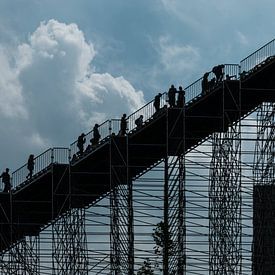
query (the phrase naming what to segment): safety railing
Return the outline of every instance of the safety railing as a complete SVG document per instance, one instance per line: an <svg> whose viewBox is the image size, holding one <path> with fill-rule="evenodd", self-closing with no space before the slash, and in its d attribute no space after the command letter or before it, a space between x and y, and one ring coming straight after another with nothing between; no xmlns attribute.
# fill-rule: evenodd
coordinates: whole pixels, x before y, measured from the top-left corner
<svg viewBox="0 0 275 275"><path fill-rule="evenodd" d="M185 102L188 103L190 102L202 94L202 82L203 78L201 78L196 81L190 85L185 88ZM223 75L223 80L229 79L228 80L238 79L239 77L239 65L237 64L224 64ZM216 78L214 73L210 70L208 77L208 81L210 88L210 90L219 84L219 83L216 82Z"/></svg>
<svg viewBox="0 0 275 275"><path fill-rule="evenodd" d="M99 125L98 130L101 137L100 136L100 141L107 137L111 134L110 121L111 120L107 120L105 121ZM93 130L92 130L86 134L85 135L84 152L87 148L87 146L91 146L91 142L93 137ZM79 150L77 144L77 140L70 145L71 155L72 156L77 154Z"/></svg>
<svg viewBox="0 0 275 275"><path fill-rule="evenodd" d="M265 61L267 61L275 56L275 39L273 39L273 40L269 42L256 51L245 58L240 62L241 70L242 74L248 73L248 72L261 63Z"/></svg>
<svg viewBox="0 0 275 275"><path fill-rule="evenodd" d="M119 135L120 133L120 119L113 119L111 120L110 121L110 134L115 135Z"/></svg>
<svg viewBox="0 0 275 275"><path fill-rule="evenodd" d="M42 172L49 168L53 163L66 164L70 163L69 162L69 152L68 148L58 147L60 148L51 148L34 158L34 167L32 173L32 178L34 178ZM20 185L25 183L28 182L27 176L29 175L28 165L26 164L21 167L12 173L12 188L14 189Z"/></svg>
<svg viewBox="0 0 275 275"><path fill-rule="evenodd" d="M153 100L149 102L144 106L135 112L128 116L127 120L128 122L128 130L129 132L136 128L136 126L135 122L140 116L141 114L143 117L143 121L144 123L150 119L152 118L156 111L154 105L154 100ZM167 98L167 93L165 92L166 93L162 93L160 100L160 109L164 107L167 103L166 104Z"/></svg>
<svg viewBox="0 0 275 275"><path fill-rule="evenodd" d="M132 114L127 117L127 132L132 131L136 127L135 120L141 115L143 115L143 121L145 122L151 118L152 118L155 112L154 100L148 103L144 106ZM106 121L100 125L98 129L101 136L99 141L99 145L105 142L107 138L111 135L120 135L120 125L121 119L112 119ZM84 150L83 155L91 151L93 148L91 141L93 137L93 130L86 134L85 133L85 137ZM70 145L71 155L74 160L79 157L79 149L77 145L77 140ZM166 93L163 93L160 99L160 108L163 108L166 103L167 95Z"/></svg>
<svg viewBox="0 0 275 275"><path fill-rule="evenodd" d="M224 80L234 80L239 79L240 71L240 65L238 64L224 64L225 68L224 66Z"/></svg>

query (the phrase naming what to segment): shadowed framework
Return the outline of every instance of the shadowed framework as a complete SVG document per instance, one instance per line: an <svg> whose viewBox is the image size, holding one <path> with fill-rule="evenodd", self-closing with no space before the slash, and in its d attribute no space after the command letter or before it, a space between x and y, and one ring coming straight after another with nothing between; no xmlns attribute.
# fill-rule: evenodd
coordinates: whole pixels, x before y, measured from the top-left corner
<svg viewBox="0 0 275 275"><path fill-rule="evenodd" d="M259 221L266 219L260 210L263 204L258 198L257 183L264 177L273 178L270 173L274 158L268 157L262 162L264 144L270 144L271 135L262 135L264 127L272 128L273 122L265 123L270 114L264 102L274 102L275 83L272 78L275 68L274 56L275 51L274 40L242 61L240 65L224 64L222 76L202 93L201 79L185 88L185 106L167 106L166 93L162 94L157 112L153 100L127 118L127 135L119 134L121 120L109 120L98 126L100 138L96 145L86 148L77 156L77 141L71 144L70 148L52 148L37 157L31 180L26 181L27 164L14 172L12 178L14 190L10 193L0 193L0 225L1 271L6 274L137 274L147 261L156 274L264 274L263 266L268 265L269 259L260 252L273 237L267 234L268 230L258 226ZM161 227L160 243L156 244L153 237L154 230L160 223ZM135 120L143 115L142 124L136 127ZM82 137L91 141L93 131ZM270 148L268 156L273 155ZM216 77L210 73L207 77ZM273 272L271 265L268 272ZM253 175L254 166L257 172Z"/></svg>

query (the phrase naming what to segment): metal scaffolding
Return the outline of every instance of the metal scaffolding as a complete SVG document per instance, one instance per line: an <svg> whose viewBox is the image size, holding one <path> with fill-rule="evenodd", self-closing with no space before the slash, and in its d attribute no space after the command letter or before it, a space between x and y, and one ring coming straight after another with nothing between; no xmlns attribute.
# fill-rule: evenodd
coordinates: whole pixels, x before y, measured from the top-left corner
<svg viewBox="0 0 275 275"><path fill-rule="evenodd" d="M77 209L72 209L68 212L61 216L57 221L53 223L52 228L52 262L53 274L73 274L84 275L88 274L88 252L86 232L85 223L85 208L81 208Z"/></svg>
<svg viewBox="0 0 275 275"><path fill-rule="evenodd" d="M120 131L120 120L107 120L99 126L101 139L95 142L92 130L85 137L89 146L78 151L77 142L72 143L70 148L51 148L35 158L35 167L32 180L25 180L28 170L26 164L13 173L13 191L9 194L0 194L0 245L2 249L0 260L0 274L30 274L120 275L149 274L178 275L195 274L204 275L275 274L273 261L275 248L275 200L274 173L275 103L247 102L242 106L240 94L260 89L251 79L257 70L262 71L264 66L274 61L268 45L242 61L240 65L228 64L223 67L223 75L218 80L213 73L209 75L209 87L202 92L201 79L186 88L185 106L167 106L167 93L162 94L158 111L153 100L127 118L128 127L126 135ZM141 114L144 118L142 125L134 124ZM39 191L42 186L45 193ZM30 189L33 196L29 197ZM29 217L25 212L30 211Z"/></svg>
<svg viewBox="0 0 275 275"><path fill-rule="evenodd" d="M275 274L274 254L275 248L275 235L274 231L275 227L275 221L274 217L275 205L274 195L275 189L274 181L275 171L274 161L275 139L275 129L274 125L275 121L275 107L274 103L264 103L259 107L257 114L257 138L255 147L254 162L254 174L253 217L253 274L257 275L266 274Z"/></svg>
<svg viewBox="0 0 275 275"><path fill-rule="evenodd" d="M241 274L241 212L241 172L240 153L241 149L240 136L240 125L234 125L228 129L226 133L217 133L213 135L213 153L210 172L209 197L209 250L210 274L218 275L231 274Z"/></svg>

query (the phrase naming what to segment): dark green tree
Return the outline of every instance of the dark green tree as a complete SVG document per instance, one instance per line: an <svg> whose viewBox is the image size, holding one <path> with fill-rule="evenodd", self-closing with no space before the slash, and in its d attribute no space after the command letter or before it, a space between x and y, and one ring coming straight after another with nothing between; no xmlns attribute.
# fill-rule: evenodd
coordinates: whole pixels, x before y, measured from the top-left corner
<svg viewBox="0 0 275 275"><path fill-rule="evenodd" d="M153 233L152 235L155 243L154 250L154 254L162 256L163 254L163 252L166 238L167 238L168 248L168 254L171 254L173 249L173 244L171 232L167 229L165 229L165 225L163 221L162 221L157 224L155 229L153 229ZM165 231L167 231L167 232L165 235ZM167 237L166 235L167 234Z"/></svg>
<svg viewBox="0 0 275 275"><path fill-rule="evenodd" d="M162 221L155 225L157 226L153 229L153 231L152 235L155 245L153 248L154 250L154 254L158 256L152 267L151 260L147 258L143 263L143 264L140 268L137 273L137 275L153 275L158 274L163 271L162 266L162 261L164 250L164 246L166 241L167 241L168 247L168 255L170 255L173 253L173 249L174 245L172 239L172 235L170 231L166 228L165 227L165 223Z"/></svg>
<svg viewBox="0 0 275 275"><path fill-rule="evenodd" d="M154 269L153 269L151 264L150 259L147 258L144 262L141 268L138 270L137 275L154 275Z"/></svg>

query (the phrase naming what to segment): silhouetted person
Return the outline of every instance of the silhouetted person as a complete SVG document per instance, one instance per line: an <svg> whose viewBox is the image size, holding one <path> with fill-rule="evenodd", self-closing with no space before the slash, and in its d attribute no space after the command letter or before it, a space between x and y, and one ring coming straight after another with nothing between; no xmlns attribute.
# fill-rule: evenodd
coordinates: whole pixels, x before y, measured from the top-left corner
<svg viewBox="0 0 275 275"><path fill-rule="evenodd" d="M156 112L158 112L160 108L160 100L162 95L163 94L159 93L155 96L154 101L154 103L153 104Z"/></svg>
<svg viewBox="0 0 275 275"><path fill-rule="evenodd" d="M79 155L82 155L84 151L84 145L86 141L85 135L83 132L78 138L77 142L77 146L79 150Z"/></svg>
<svg viewBox="0 0 275 275"><path fill-rule="evenodd" d="M209 84L208 80L209 72L206 72L203 77L201 85L202 87L202 93L203 95L207 93L209 89Z"/></svg>
<svg viewBox="0 0 275 275"><path fill-rule="evenodd" d="M34 156L35 155L31 154L28 159L27 166L28 171L29 169L29 173L26 178L31 180L33 175L34 165L35 164L34 161Z"/></svg>
<svg viewBox="0 0 275 275"><path fill-rule="evenodd" d="M10 192L11 188L11 184L10 179L9 170L10 169L6 168L5 172L2 173L0 177L1 179L2 177L2 181L4 185L4 189L3 192Z"/></svg>
<svg viewBox="0 0 275 275"><path fill-rule="evenodd" d="M183 107L185 104L185 92L182 88L182 86L179 86L178 94L177 103L177 107L182 108L183 108Z"/></svg>
<svg viewBox="0 0 275 275"><path fill-rule="evenodd" d="M96 123L93 129L93 142L91 142L95 144L93 145L97 145L99 142L101 136L98 129L99 127L98 123L97 125Z"/></svg>
<svg viewBox="0 0 275 275"><path fill-rule="evenodd" d="M177 92L175 87L173 86L175 85L171 85L171 86L168 92L168 100L170 107L175 107L175 100L176 94Z"/></svg>
<svg viewBox="0 0 275 275"><path fill-rule="evenodd" d="M213 89L215 86L217 82L216 83L215 78L212 78L209 82L208 87L209 85L209 90Z"/></svg>
<svg viewBox="0 0 275 275"><path fill-rule="evenodd" d="M212 70L213 74L214 73L216 77L216 83L221 82L223 80L224 72L223 73L224 69L224 65L216 65L218 66L214 66Z"/></svg>
<svg viewBox="0 0 275 275"><path fill-rule="evenodd" d="M73 154L72 158L72 162L75 162L77 159L77 155L75 154Z"/></svg>
<svg viewBox="0 0 275 275"><path fill-rule="evenodd" d="M135 123L137 127L138 128L142 127L143 121L143 115L140 115L135 121Z"/></svg>
<svg viewBox="0 0 275 275"><path fill-rule="evenodd" d="M124 136L125 134L126 136L127 125L126 114L123 114L123 115L120 122L120 135Z"/></svg>

